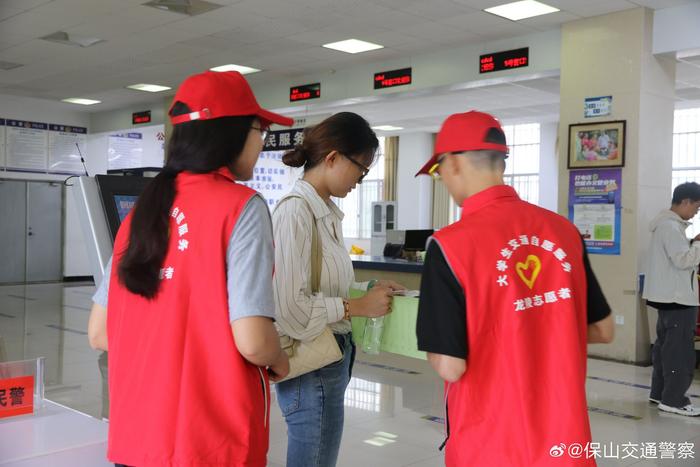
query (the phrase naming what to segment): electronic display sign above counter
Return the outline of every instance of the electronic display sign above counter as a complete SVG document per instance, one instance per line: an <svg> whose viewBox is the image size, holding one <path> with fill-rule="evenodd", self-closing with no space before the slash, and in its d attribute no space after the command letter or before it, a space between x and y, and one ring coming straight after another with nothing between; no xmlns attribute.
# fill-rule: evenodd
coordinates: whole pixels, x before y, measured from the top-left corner
<svg viewBox="0 0 700 467"><path fill-rule="evenodd" d="M290 88L290 102L302 101L311 99L320 98L321 94L321 83L314 83L310 84L295 86Z"/></svg>
<svg viewBox="0 0 700 467"><path fill-rule="evenodd" d="M390 88L398 86L408 85L412 83L412 68L406 68L376 73L374 75L374 89L381 89Z"/></svg>
<svg viewBox="0 0 700 467"><path fill-rule="evenodd" d="M529 47L481 55L479 73L486 73L519 68L529 66Z"/></svg>

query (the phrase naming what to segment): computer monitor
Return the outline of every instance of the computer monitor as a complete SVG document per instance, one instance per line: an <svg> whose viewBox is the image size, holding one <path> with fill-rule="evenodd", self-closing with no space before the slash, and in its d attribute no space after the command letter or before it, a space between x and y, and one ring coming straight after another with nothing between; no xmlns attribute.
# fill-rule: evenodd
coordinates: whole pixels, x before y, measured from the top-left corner
<svg viewBox="0 0 700 467"><path fill-rule="evenodd" d="M134 206L139 196L145 188L153 179L135 176L96 175L95 178L97 182L102 203L106 217L112 241L113 242L116 237L119 227L125 218Z"/></svg>
<svg viewBox="0 0 700 467"><path fill-rule="evenodd" d="M424 230L406 230L405 236L404 249L406 251L421 251L425 250L427 241L434 233L434 230L430 229Z"/></svg>

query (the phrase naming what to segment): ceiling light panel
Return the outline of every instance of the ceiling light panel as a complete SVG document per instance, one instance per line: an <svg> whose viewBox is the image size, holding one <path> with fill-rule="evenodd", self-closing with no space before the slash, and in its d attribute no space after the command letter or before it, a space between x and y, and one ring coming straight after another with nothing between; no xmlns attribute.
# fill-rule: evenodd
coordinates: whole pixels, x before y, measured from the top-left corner
<svg viewBox="0 0 700 467"><path fill-rule="evenodd" d="M154 0L142 4L145 6L153 7L160 10L191 16L196 16L222 7L222 5L202 0Z"/></svg>
<svg viewBox="0 0 700 467"><path fill-rule="evenodd" d="M262 70L258 69L240 65L232 64L225 65L210 68L211 71L220 72L232 71L236 71L244 75L259 72Z"/></svg>
<svg viewBox="0 0 700 467"><path fill-rule="evenodd" d="M164 86L153 84L148 84L143 83L139 84L135 84L126 87L129 89L153 93L166 91L172 89L171 87Z"/></svg>
<svg viewBox="0 0 700 467"><path fill-rule="evenodd" d="M384 46L356 39L350 39L332 43L324 44L323 47L352 54L361 53L384 48Z"/></svg>
<svg viewBox="0 0 700 467"><path fill-rule="evenodd" d="M514 21L535 17L560 11L559 9L534 0L523 0L485 9L486 12Z"/></svg>
<svg viewBox="0 0 700 467"><path fill-rule="evenodd" d="M396 126L388 125L381 125L379 126L373 126L372 129L380 131L395 131L402 130L405 128Z"/></svg>
<svg viewBox="0 0 700 467"><path fill-rule="evenodd" d="M101 101L97 100L88 99L82 98L66 98L68 99L63 99L62 102L70 103L74 104L83 105L93 105L101 103Z"/></svg>

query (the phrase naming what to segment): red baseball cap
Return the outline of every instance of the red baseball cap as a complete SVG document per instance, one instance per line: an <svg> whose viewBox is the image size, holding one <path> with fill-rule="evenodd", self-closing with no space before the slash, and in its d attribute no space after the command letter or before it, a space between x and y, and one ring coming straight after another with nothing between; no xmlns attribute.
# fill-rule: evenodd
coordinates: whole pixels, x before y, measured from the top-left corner
<svg viewBox="0 0 700 467"><path fill-rule="evenodd" d="M508 153L508 148L503 130L498 120L490 114L476 111L470 111L465 113L453 114L444 121L436 139L433 155L416 175L428 174L430 170L436 163L440 154L478 150L493 150Z"/></svg>
<svg viewBox="0 0 700 467"><path fill-rule="evenodd" d="M191 113L169 117L173 125L194 120L204 120L234 116L245 116L252 115L256 116L267 124L274 123L285 126L293 126L294 119L271 112L260 107L248 83L240 73L234 71L220 72L206 71L206 72L190 76L180 85L174 98L172 107L177 102L181 102L191 108Z"/></svg>

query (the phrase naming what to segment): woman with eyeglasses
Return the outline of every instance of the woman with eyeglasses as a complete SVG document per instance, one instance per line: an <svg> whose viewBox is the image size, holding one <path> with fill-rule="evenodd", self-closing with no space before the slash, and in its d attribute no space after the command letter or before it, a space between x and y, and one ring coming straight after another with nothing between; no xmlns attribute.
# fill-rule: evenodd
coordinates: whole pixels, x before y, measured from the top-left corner
<svg viewBox="0 0 700 467"><path fill-rule="evenodd" d="M238 72L207 72L189 77L178 89L169 113L173 127L163 171L151 181L119 229L114 246L114 254L96 294L88 328L91 346L108 351L110 403L108 459L121 465L148 467L179 465L258 467L266 466L269 435L269 381L285 377L289 370L288 355L282 350L274 324L275 308L271 290L274 261L271 220L266 203L255 191L234 182L250 179L263 144L263 134L271 123L290 126L293 120L260 108L246 80Z"/></svg>
<svg viewBox="0 0 700 467"><path fill-rule="evenodd" d="M378 139L366 120L354 113L345 112L334 115L305 131L303 143L285 154L282 162L291 167L304 167L304 177L297 181L291 193L281 200L273 214L273 227L275 246L275 265L274 290L278 330L282 334L301 341L312 341L329 326L343 355L340 361L276 384L279 405L287 423L288 434L287 467L330 467L336 465L343 428L344 411L343 404L345 391L350 379L356 349L352 341L350 318L354 316L379 317L391 312L392 290L404 288L391 281L379 281L363 298L347 299L350 288L367 289L369 283L355 284L352 263L344 244L341 224L344 215L330 198L345 198L368 173L378 147ZM321 245L322 253L319 292L312 293L311 281L313 229Z"/></svg>

